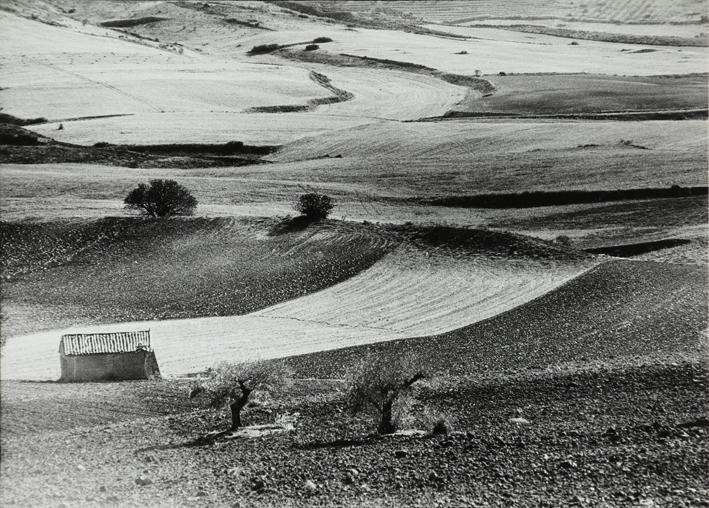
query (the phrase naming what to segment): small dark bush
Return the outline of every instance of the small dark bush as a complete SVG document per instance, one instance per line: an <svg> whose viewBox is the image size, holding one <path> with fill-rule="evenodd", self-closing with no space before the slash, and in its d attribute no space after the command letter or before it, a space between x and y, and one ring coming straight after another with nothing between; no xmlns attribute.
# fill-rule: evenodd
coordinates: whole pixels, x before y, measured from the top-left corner
<svg viewBox="0 0 709 508"><path fill-rule="evenodd" d="M501 71L497 74L500 76L505 76L507 75L506 72L502 71Z"/></svg>
<svg viewBox="0 0 709 508"><path fill-rule="evenodd" d="M445 435L449 434L452 430L452 425L444 418L440 418L442 419L437 420L434 425L431 432L434 435Z"/></svg>
<svg viewBox="0 0 709 508"><path fill-rule="evenodd" d="M564 235L560 235L555 238L555 242L560 245L566 246L567 247L571 245L571 240L568 236Z"/></svg>
<svg viewBox="0 0 709 508"><path fill-rule="evenodd" d="M327 195L315 193L308 193L300 196L299 201L296 203L295 208L298 212L312 220L317 220L326 218L334 206L333 200Z"/></svg>
<svg viewBox="0 0 709 508"><path fill-rule="evenodd" d="M578 45L580 44L576 41L571 41L569 45Z"/></svg>
<svg viewBox="0 0 709 508"><path fill-rule="evenodd" d="M455 54L464 55L468 54L469 53L465 50L462 50L458 52Z"/></svg>
<svg viewBox="0 0 709 508"><path fill-rule="evenodd" d="M326 43L334 41L331 38L327 37L318 37L312 40L313 43Z"/></svg>
<svg viewBox="0 0 709 508"><path fill-rule="evenodd" d="M318 50L319 48L320 47L316 44L310 44L305 47L305 51L309 51Z"/></svg>

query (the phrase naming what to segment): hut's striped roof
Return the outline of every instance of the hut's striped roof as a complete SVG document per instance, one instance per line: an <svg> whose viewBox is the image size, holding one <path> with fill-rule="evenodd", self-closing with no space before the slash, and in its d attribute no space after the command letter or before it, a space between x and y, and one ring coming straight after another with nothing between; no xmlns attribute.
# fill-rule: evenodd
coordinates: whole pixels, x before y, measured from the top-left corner
<svg viewBox="0 0 709 508"><path fill-rule="evenodd" d="M139 349L144 349L152 352L150 340L150 330L143 331L122 332L106 333L68 334L61 336L60 347L60 353L63 349L64 354L69 355L86 355L91 354L114 353L133 352Z"/></svg>

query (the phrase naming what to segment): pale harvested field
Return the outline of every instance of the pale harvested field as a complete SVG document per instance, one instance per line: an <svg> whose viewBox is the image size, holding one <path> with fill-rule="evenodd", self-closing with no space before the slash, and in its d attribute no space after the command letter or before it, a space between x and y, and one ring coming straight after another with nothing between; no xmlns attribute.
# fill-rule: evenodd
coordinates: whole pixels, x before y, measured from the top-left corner
<svg viewBox="0 0 709 508"><path fill-rule="evenodd" d="M284 144L306 136L321 136L332 131L354 127L371 121L373 119L313 113L228 113L206 112L184 113L150 113L128 116L76 121L64 124L64 130L57 131L58 123L29 126L36 132L51 136L60 141L86 145L104 141L116 144L222 143L233 141L241 141L247 144L265 145Z"/></svg>
<svg viewBox="0 0 709 508"><path fill-rule="evenodd" d="M418 64L456 74L472 75L477 68L484 74L495 74L501 71L509 73L576 73L580 72L627 75L685 74L704 70L708 52L707 48L683 48L654 46L652 53L634 53L620 49L641 49L646 46L639 45L584 41L576 46L569 45L569 39L565 38L515 32L507 30L459 27L453 29L465 31L476 39L461 40L387 30L358 29L354 31L333 26L325 28L315 28L310 31L292 31L268 32L244 39L243 44L247 49L255 45L273 43L287 44L320 36L329 36L335 41L322 46L324 51L387 59ZM455 54L465 50L468 54Z"/></svg>
<svg viewBox="0 0 709 508"><path fill-rule="evenodd" d="M427 76L378 70L333 69L333 85L354 94L354 99L340 104L322 106L312 113L244 114L249 108L264 106L303 106L313 99L328 97L333 94L309 79L309 67L236 61L215 58L190 51L180 54L118 39L110 30L103 36L78 33L68 28L52 26L3 13L0 17L0 30L3 34L1 58L5 68L0 96L6 112L23 118L46 117L51 123L33 127L36 131L66 142L89 144L103 141L128 144L195 142L222 142L237 140L253 144L283 144L303 136L318 135L368 122L376 118L407 120L443 114L466 96L467 90ZM107 118L84 118L104 115L127 115ZM22 38L24 33L31 33L34 37ZM57 131L60 121L65 127Z"/></svg>
<svg viewBox="0 0 709 508"><path fill-rule="evenodd" d="M57 131L58 122L29 127L34 131L61 141L82 144L91 144L101 141L132 144L193 142L218 143L236 140L251 144L285 144L305 136L325 137L333 132L384 119L396 121L410 120L443 114L467 96L467 89L446 83L428 76L398 71L386 71L373 69L336 68L314 65L308 67L327 74L334 86L354 94L354 98L344 102L319 106L315 111L306 113L246 113L221 111L167 110L160 112L148 111L130 116L82 120L64 123L64 130ZM254 101L254 105L282 105L297 104L298 100L284 96L277 98L272 94L268 98L270 104ZM253 65L267 69L284 69L295 75L302 73L307 81L307 70L296 67ZM241 105L246 105L245 96L238 96ZM279 87L288 85L286 80L276 82ZM153 90L157 93L163 88L156 85Z"/></svg>
<svg viewBox="0 0 709 508"><path fill-rule="evenodd" d="M463 120L450 120L439 122L411 123L398 125L396 129L385 123L374 124L347 131L334 132L323 138L304 139L289 145L269 158L278 161L292 161L318 157L327 154L341 154L345 157L432 159L456 158L463 163L488 156L514 153L521 154L534 151L575 149L580 145L592 144L611 147L618 145L621 139L629 139L654 151L701 152L706 150L706 121L692 120L680 122L670 121L620 122L608 121L587 122L565 121L550 122L540 121L508 121L490 122Z"/></svg>
<svg viewBox="0 0 709 508"><path fill-rule="evenodd" d="M250 107L288 104L293 105L305 105L311 99L331 96L329 92L310 80L306 70L290 67L185 58L183 62L165 63L164 59L151 58L105 58L93 63L87 61L60 63L29 61L23 58L16 64L5 65L2 84L7 87L0 95L7 111L21 118L45 117L51 120L59 120L108 114L183 113L189 114L217 112L221 113L242 112Z"/></svg>
<svg viewBox="0 0 709 508"><path fill-rule="evenodd" d="M524 259L517 262L486 256L472 256L462 251L458 254L423 252L412 248L402 247L359 275L331 288L244 316L142 322L75 328L70 330L126 330L150 328L155 341L156 354L163 374L173 376L202 370L220 361L281 357L343 347L445 332L496 315L540 296L569 280L591 266L591 262L556 262L549 260ZM57 379L59 374L58 339L65 330L52 331L8 338L2 358L1 372L4 379Z"/></svg>
<svg viewBox="0 0 709 508"><path fill-rule="evenodd" d="M7 163L0 168L0 214L7 220L31 217L96 216L121 213L121 200L135 184L154 178L174 178L191 189L200 202L197 214L220 215L275 215L292 213L292 201L306 187L329 193L338 201L335 216L377 221L427 220L479 225L492 211L457 211L391 202L391 198L401 198L552 189L559 190L559 181L569 182L563 188L582 189L607 189L706 185L706 126L704 121L592 122L554 122L534 121L477 122L464 119L438 122L396 123L386 121L300 140L269 157L275 163L234 168L188 169L165 169L115 168L92 164L23 165ZM220 138L213 130L208 132L214 141L229 141L227 132ZM619 144L626 139L648 150Z"/></svg>

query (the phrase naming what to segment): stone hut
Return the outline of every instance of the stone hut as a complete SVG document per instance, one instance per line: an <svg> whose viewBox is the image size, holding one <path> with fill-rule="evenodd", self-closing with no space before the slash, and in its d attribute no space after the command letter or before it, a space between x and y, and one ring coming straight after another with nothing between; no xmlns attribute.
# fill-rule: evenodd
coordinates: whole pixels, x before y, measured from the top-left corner
<svg viewBox="0 0 709 508"><path fill-rule="evenodd" d="M61 337L59 348L61 367L61 380L66 382L112 380L150 379L161 378L155 354L151 345L150 330L142 331L106 333L68 334Z"/></svg>

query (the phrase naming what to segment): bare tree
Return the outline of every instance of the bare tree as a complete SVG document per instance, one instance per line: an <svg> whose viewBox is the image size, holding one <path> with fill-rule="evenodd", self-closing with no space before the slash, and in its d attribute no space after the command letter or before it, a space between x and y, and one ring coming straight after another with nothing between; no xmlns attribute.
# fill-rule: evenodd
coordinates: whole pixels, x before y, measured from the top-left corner
<svg viewBox="0 0 709 508"><path fill-rule="evenodd" d="M282 362L270 361L255 361L253 362L231 363L223 363L210 370L207 377L197 382L192 387L189 395L191 399L200 394L206 396L213 408L221 408L228 403L231 413L231 425L230 430L234 431L242 427L241 412L248 402L250 395L254 392L273 394L288 385L292 376L291 372Z"/></svg>
<svg viewBox="0 0 709 508"><path fill-rule="evenodd" d="M418 367L414 355L394 356L377 356L371 355L365 359L348 374L348 403L353 413L358 413L366 407L371 407L379 413L379 420L377 430L379 434L391 434L397 430L401 415L396 406L398 399L409 392L413 384L425 377L425 373Z"/></svg>

